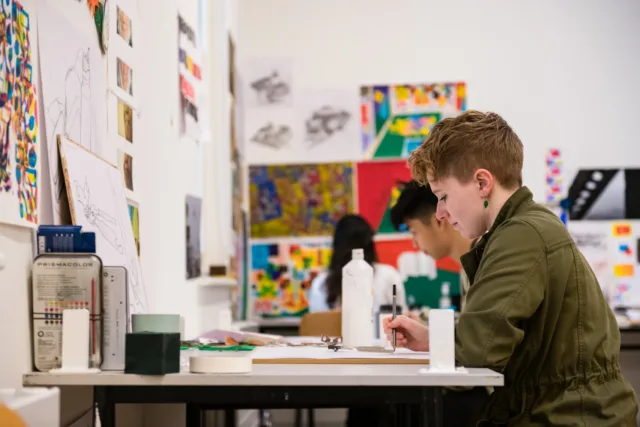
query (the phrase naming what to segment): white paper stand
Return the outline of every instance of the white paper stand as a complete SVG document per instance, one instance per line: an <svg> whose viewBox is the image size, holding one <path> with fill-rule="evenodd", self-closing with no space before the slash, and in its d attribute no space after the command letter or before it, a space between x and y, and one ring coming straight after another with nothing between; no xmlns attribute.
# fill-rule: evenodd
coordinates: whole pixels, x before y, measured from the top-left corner
<svg viewBox="0 0 640 427"><path fill-rule="evenodd" d="M423 368L419 370L419 374L440 373L467 373L467 369L455 367L455 344L454 340L455 328L455 322L454 311L449 309L433 309L429 311L429 338L430 360L429 368Z"/></svg>
<svg viewBox="0 0 640 427"><path fill-rule="evenodd" d="M89 368L90 334L90 326L89 311L85 309L65 309L63 313L62 352L62 367L58 369L53 369L49 372L57 374L97 373L101 370L97 368Z"/></svg>

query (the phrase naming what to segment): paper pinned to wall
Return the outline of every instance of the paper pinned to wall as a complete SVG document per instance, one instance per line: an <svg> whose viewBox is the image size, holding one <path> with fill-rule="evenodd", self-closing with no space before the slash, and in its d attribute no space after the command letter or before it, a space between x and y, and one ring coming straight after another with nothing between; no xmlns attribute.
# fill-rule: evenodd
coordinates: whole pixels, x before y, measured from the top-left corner
<svg viewBox="0 0 640 427"><path fill-rule="evenodd" d="M245 130L243 134L246 138L246 159L248 164L271 164L294 163L298 161L300 153L297 147L297 136L301 135L296 125L293 110L279 107L261 111L251 110L244 118Z"/></svg>
<svg viewBox="0 0 640 427"><path fill-rule="evenodd" d="M78 143L112 163L116 162L116 150L110 149L106 141L106 86L105 63L101 55L97 37L88 37L80 31L54 8L43 2L39 7L39 36L41 79L43 86L42 94L45 131L41 133L46 150L42 150L48 159L49 175L49 184L43 193L50 196L53 206L53 223L58 224L68 222L68 208L63 178L60 172L58 152L57 135L62 135Z"/></svg>
<svg viewBox="0 0 640 427"><path fill-rule="evenodd" d="M324 162L358 160L361 156L359 138L359 101L357 89L332 89L330 90L317 90L304 92L301 97L298 119L301 123L302 134L296 139L299 153L299 161L305 159L312 159L316 162Z"/></svg>
<svg viewBox="0 0 640 427"><path fill-rule="evenodd" d="M121 175L116 167L77 144L61 136L60 141L60 150L72 219L74 224L83 226L83 230L96 232L96 253L102 260L104 265L124 266L128 270L129 284L129 297L130 313L145 313L148 308L146 291L143 285L136 245L123 182Z"/></svg>
<svg viewBox="0 0 640 427"><path fill-rule="evenodd" d="M250 193L251 237L316 236L325 236L332 235L336 224L344 215L354 211L353 163L340 163L252 166L249 171Z"/></svg>
<svg viewBox="0 0 640 427"><path fill-rule="evenodd" d="M2 22L2 35L0 39L0 99L0 222L33 227L39 223L38 211L39 161L37 100L36 85L37 80L35 51L36 41L35 26L35 14L24 9L22 3L15 0L5 0L0 3L0 22Z"/></svg>
<svg viewBox="0 0 640 427"><path fill-rule="evenodd" d="M318 238L301 240L295 239L287 242L275 240L267 242L254 242L251 246L251 270L250 283L253 314L264 317L301 316L308 312L309 306L307 295L313 280L329 266L331 252L331 245L330 238Z"/></svg>
<svg viewBox="0 0 640 427"><path fill-rule="evenodd" d="M178 35L179 80L181 116L181 132L187 136L195 140L199 140L202 134L202 112L201 108L203 103L202 66L201 54L198 48L195 32L182 16L178 15Z"/></svg>
<svg viewBox="0 0 640 427"><path fill-rule="evenodd" d="M361 87L361 147L365 158L406 158L414 149L418 147L437 122L444 118L455 116L466 110L466 85L462 82L448 83L413 84L365 86Z"/></svg>
<svg viewBox="0 0 640 427"><path fill-rule="evenodd" d="M290 58L284 58L275 57L271 58L252 58L243 62L241 70L245 87L243 88L244 104L247 108L260 108L265 109L284 106L289 107L293 107L294 103L293 98L293 60Z"/></svg>

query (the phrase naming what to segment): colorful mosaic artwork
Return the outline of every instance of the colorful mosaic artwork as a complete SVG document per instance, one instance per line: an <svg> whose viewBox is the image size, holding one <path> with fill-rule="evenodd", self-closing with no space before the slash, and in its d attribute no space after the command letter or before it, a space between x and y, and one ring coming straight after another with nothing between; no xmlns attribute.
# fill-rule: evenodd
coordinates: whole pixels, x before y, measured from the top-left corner
<svg viewBox="0 0 640 427"><path fill-rule="evenodd" d="M17 196L19 203L19 212L16 212L15 218L33 224L38 224L37 195L37 99L32 63L30 32L30 17L21 4L14 0L0 0L0 28L3 32L0 36L0 193L7 193Z"/></svg>
<svg viewBox="0 0 640 427"><path fill-rule="evenodd" d="M291 236L325 236L332 235L336 224L342 216L353 211L353 165L349 163L322 164L253 166L249 170L250 188L251 238Z"/></svg>
<svg viewBox="0 0 640 427"><path fill-rule="evenodd" d="M311 242L289 243L276 242L272 243L254 243L251 247L251 270L250 283L253 300L253 311L256 315L266 317L301 316L308 312L309 304L307 297L307 293L314 278L326 269L329 264L331 253L331 245L328 239L324 241Z"/></svg>
<svg viewBox="0 0 640 427"><path fill-rule="evenodd" d="M362 148L366 158L389 158L408 157L409 153L419 146L437 122L444 118L454 116L466 110L466 83L437 83L435 84L408 85L365 86L361 88L361 114Z"/></svg>

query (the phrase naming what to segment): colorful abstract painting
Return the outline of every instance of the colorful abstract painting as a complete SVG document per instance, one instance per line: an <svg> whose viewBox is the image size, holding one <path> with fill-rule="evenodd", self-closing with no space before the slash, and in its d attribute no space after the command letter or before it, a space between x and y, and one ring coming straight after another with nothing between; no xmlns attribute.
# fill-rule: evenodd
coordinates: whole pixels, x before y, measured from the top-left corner
<svg viewBox="0 0 640 427"><path fill-rule="evenodd" d="M30 16L20 3L14 0L1 0L0 5L0 65L0 221L29 225L38 223L37 189L37 163L38 159L37 140L37 99L31 49L32 45Z"/></svg>
<svg viewBox="0 0 640 427"><path fill-rule="evenodd" d="M411 181L411 174L405 160L397 160L395 161L379 161L361 162L357 164L358 213L364 217L378 234L396 233L390 218L390 210L395 204L400 194L401 182Z"/></svg>
<svg viewBox="0 0 640 427"><path fill-rule="evenodd" d="M452 296L460 295L460 265L448 257L441 260L436 260L421 252L415 247L411 238L401 238L392 240L377 240L375 244L379 262L396 267L405 279L405 287L408 305L435 308L439 306L442 284L449 283Z"/></svg>
<svg viewBox="0 0 640 427"><path fill-rule="evenodd" d="M407 158L410 152L417 148L438 121L444 118L454 116L466 110L466 83L435 83L433 84L370 86L361 87L361 116L362 148L365 158Z"/></svg>
<svg viewBox="0 0 640 427"><path fill-rule="evenodd" d="M301 316L308 312L309 304L307 297L307 293L314 278L326 269L329 263L331 254L331 243L328 239L311 242L306 241L290 243L277 242L267 243L253 243L251 247L251 266L250 281L253 303L253 313L259 316L266 317Z"/></svg>
<svg viewBox="0 0 640 427"><path fill-rule="evenodd" d="M249 171L250 189L250 210L251 238L294 236L325 236L332 235L336 224L342 216L353 211L353 165L349 163L332 163L326 164L251 166Z"/></svg>

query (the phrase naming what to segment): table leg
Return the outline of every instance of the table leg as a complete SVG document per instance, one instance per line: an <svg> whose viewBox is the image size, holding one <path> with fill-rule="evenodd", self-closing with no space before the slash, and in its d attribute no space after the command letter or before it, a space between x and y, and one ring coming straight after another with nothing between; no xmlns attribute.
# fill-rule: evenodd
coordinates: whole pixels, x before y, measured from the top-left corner
<svg viewBox="0 0 640 427"><path fill-rule="evenodd" d="M94 387L94 400L98 405L98 409L101 427L116 427L116 405L112 397L109 387Z"/></svg>
<svg viewBox="0 0 640 427"><path fill-rule="evenodd" d="M441 387L436 387L432 389L433 395L433 402L434 422L434 426L439 427L443 427L443 391Z"/></svg>
<svg viewBox="0 0 640 427"><path fill-rule="evenodd" d="M203 412L201 408L197 405L191 404L186 404L186 414L185 425L188 427L202 427L202 418Z"/></svg>
<svg viewBox="0 0 640 427"><path fill-rule="evenodd" d="M237 422L236 421L236 411L232 409L226 409L225 412L225 427L236 427Z"/></svg>

